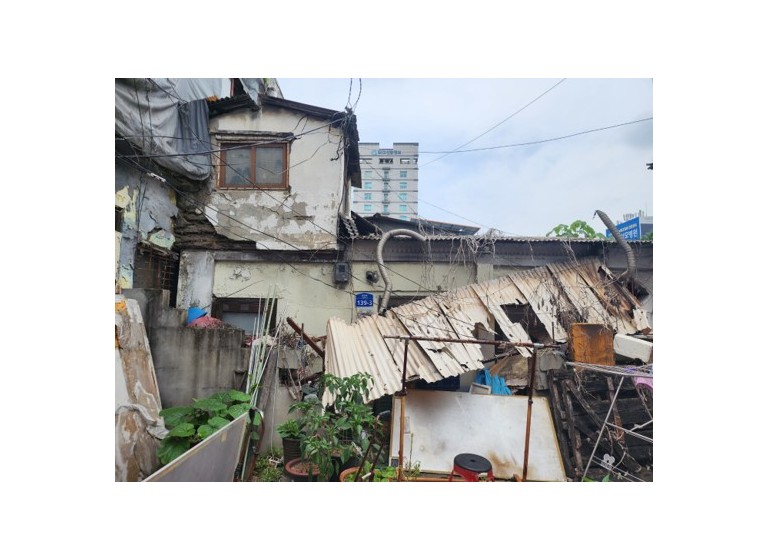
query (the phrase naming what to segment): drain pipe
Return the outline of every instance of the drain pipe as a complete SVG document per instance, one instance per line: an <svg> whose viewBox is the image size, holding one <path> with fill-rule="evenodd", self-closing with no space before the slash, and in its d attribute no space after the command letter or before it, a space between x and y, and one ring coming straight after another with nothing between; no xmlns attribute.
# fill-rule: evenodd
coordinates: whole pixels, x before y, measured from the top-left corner
<svg viewBox="0 0 768 560"><path fill-rule="evenodd" d="M387 232L383 235L378 244L376 254L376 259L380 274L385 286L385 291L380 301L378 311L380 312L386 308L390 297L391 289L391 283L383 262L383 248L385 243L392 237L398 235L404 235L412 237L422 242L428 241L424 236L411 230L405 229L395 229Z"/></svg>
<svg viewBox="0 0 768 560"><path fill-rule="evenodd" d="M625 252L627 256L627 270L620 276L628 275L629 279L634 280L636 272L636 259L633 251L627 241L623 238L615 225L605 213L599 210L594 213L599 216L602 221Z"/></svg>

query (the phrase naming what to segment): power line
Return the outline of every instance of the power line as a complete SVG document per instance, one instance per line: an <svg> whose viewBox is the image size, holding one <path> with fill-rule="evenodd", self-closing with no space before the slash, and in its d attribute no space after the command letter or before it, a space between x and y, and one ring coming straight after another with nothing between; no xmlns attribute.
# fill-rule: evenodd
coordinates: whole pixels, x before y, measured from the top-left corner
<svg viewBox="0 0 768 560"><path fill-rule="evenodd" d="M506 148L526 146L550 142L570 138L577 136L606 130L639 123L653 120L653 116L652 117L621 123L604 127L583 131L558 137L535 141L504 145L481 148L477 148L464 150L454 150L446 152L436 151L424 151L421 153L430 153L435 154L442 153L446 154L455 153L461 153L483 151Z"/></svg>
<svg viewBox="0 0 768 560"><path fill-rule="evenodd" d="M543 97L566 80L566 78L563 78L531 101L489 129L472 139L451 151L449 152L445 152L443 155L422 165L425 166L435 162L452 153L457 153L462 148L470 144L493 130L502 124L518 114L531 105ZM439 152L421 152L424 153L441 153Z"/></svg>

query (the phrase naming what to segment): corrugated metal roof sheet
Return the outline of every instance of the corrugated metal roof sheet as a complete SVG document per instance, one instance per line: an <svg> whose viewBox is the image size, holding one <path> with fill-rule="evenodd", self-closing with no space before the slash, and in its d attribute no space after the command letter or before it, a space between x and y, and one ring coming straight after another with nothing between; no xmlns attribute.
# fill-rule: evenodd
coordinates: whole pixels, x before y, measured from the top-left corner
<svg viewBox="0 0 768 560"><path fill-rule="evenodd" d="M475 284L470 287L477 295L482 303L494 318L497 325L510 342L531 342L529 335L521 324L511 321L502 306L507 305L521 305L529 303L525 297L512 281L511 275L505 277L480 284ZM524 356L531 356L531 350L520 346L517 351Z"/></svg>
<svg viewBox="0 0 768 560"><path fill-rule="evenodd" d="M389 309L384 315L370 315L350 324L336 318L329 320L327 328L325 372L344 377L360 372L368 372L374 377L374 386L368 400L397 392L401 386L405 341L383 336L413 336L456 339L457 343L432 341L411 341L408 348L407 380L420 379L431 382L483 368L481 347L477 344L460 344L461 339L477 339L476 325L480 324L488 331L501 333L512 342L531 342L530 336L522 324L511 321L503 306L530 306L553 340L564 343L567 339L567 325L571 322L592 322L606 324L620 334L633 334L649 327L644 313L637 299L618 283L610 271L594 257L572 264L550 266L516 272L498 279L468 286ZM531 350L520 346L517 352L530 357Z"/></svg>

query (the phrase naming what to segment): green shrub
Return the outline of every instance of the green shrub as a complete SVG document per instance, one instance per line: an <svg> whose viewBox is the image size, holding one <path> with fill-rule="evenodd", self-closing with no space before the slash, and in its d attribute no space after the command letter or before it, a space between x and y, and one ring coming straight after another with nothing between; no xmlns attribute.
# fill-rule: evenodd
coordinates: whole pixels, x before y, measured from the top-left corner
<svg viewBox="0 0 768 560"><path fill-rule="evenodd" d="M165 426L170 430L157 449L157 456L162 464L166 465L206 438L249 410L250 406L250 396L234 389L217 393L204 399L197 400L190 406L172 407L161 410L159 415L165 419ZM259 414L254 419L254 425L258 425L261 419Z"/></svg>

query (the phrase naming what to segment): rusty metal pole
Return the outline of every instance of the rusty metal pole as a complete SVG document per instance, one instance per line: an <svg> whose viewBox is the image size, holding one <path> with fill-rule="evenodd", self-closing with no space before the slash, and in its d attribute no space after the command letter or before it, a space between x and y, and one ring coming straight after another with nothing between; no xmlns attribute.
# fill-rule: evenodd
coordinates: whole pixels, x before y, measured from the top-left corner
<svg viewBox="0 0 768 560"><path fill-rule="evenodd" d="M534 376L535 378L537 352L534 347L530 364L530 368L528 392L528 403L525 438L524 458L522 480L523 482L527 481L528 460L529 452L529 446L531 422L532 413Z"/></svg>
<svg viewBox="0 0 768 560"><path fill-rule="evenodd" d="M405 408L406 386L406 373L408 349L409 345L409 341L407 338L405 341L403 369L402 376L401 389L398 393L400 400L400 419L399 442L399 450L398 459L397 478L398 482L401 482L403 478L403 467L404 453L403 448L404 442L405 420Z"/></svg>

